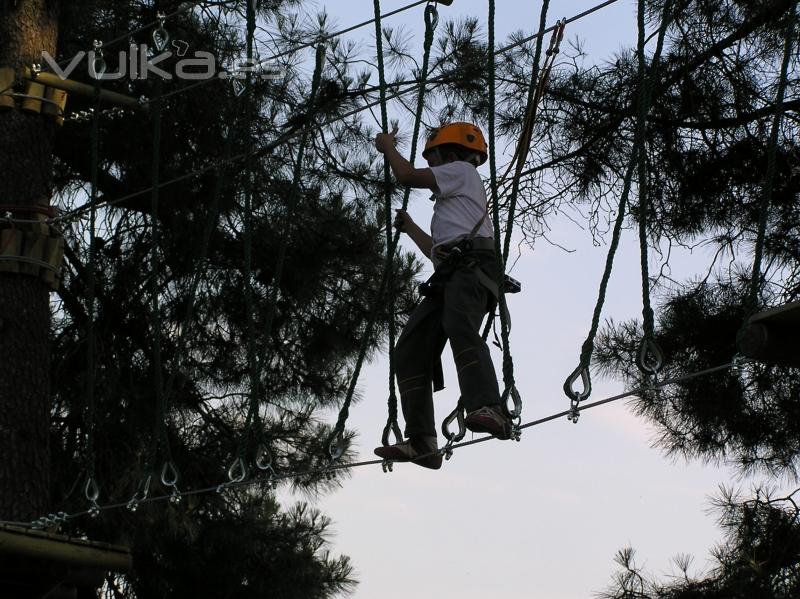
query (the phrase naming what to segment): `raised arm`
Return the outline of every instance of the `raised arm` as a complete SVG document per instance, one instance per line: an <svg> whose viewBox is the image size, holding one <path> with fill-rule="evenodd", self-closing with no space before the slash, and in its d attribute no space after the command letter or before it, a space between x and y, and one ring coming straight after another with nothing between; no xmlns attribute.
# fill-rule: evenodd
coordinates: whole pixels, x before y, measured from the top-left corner
<svg viewBox="0 0 800 599"><path fill-rule="evenodd" d="M375 139L376 150L384 154L385 159L389 164L398 183L415 188L419 188L435 190L436 186L436 181L432 172L429 168L417 169L397 151L395 144L396 128L391 132L386 134L382 133L378 134Z"/></svg>

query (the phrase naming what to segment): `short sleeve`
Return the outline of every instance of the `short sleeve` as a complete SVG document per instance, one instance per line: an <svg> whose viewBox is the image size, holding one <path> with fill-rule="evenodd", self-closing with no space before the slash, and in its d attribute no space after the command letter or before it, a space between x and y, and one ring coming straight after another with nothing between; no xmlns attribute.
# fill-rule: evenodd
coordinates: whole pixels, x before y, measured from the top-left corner
<svg viewBox="0 0 800 599"><path fill-rule="evenodd" d="M430 167L436 181L437 188L433 193L443 199L453 196L459 191L464 189L467 183L467 169L475 169L472 165L463 161L457 161L439 166Z"/></svg>

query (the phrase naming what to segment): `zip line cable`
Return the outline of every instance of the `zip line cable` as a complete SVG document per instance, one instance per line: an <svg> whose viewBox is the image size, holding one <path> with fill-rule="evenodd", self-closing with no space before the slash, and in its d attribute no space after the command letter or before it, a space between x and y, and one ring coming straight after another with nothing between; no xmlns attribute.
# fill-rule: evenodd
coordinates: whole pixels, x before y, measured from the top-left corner
<svg viewBox="0 0 800 599"><path fill-rule="evenodd" d="M300 129L296 128L280 135L277 139L262 147L242 152L229 158L205 166L173 178L158 185L164 187L197 176L214 169L221 165L240 161L251 154L258 156L268 153L300 134ZM315 126L317 130L381 105L379 100L351 110L341 115L329 119ZM561 20L568 24L585 17L620 0L607 0L602 3L575 16ZM541 32L497 50L496 54L501 54L554 30L559 26L554 25ZM112 206L148 193L152 189L146 188L108 201L100 200L103 205ZM49 220L55 222L71 219L83 213L88 209L88 205L84 205ZM386 96L388 101L418 90L422 87L419 82L415 82L401 91ZM438 77L426 79L426 83L440 83L447 80L449 76L457 73L459 69L454 69Z"/></svg>
<svg viewBox="0 0 800 599"><path fill-rule="evenodd" d="M333 471L343 471L368 466L385 464L386 460L377 459L343 464L332 463L325 467L280 474L271 471L267 476L226 484L209 486L197 489L182 491L177 495L177 499L192 496L259 485L273 486L282 481L324 474ZM679 376L668 378L651 385L645 385L599 400L581 405L575 409L580 412L615 402L629 397L638 396L675 384L681 384L697 378L737 368L750 361L746 360L739 360ZM63 512L49 515L31 523L0 521L0 524L22 525L27 527L40 528L49 524L57 524L85 516L127 507L126 501L100 506L96 512L87 510L70 514ZM446 446L419 457L419 459L497 439L493 436L489 435ZM565 417L571 417L573 409L555 413L539 419L533 420L519 426L520 431ZM176 501L176 495L160 495L146 498L140 504L153 503L167 500Z"/></svg>

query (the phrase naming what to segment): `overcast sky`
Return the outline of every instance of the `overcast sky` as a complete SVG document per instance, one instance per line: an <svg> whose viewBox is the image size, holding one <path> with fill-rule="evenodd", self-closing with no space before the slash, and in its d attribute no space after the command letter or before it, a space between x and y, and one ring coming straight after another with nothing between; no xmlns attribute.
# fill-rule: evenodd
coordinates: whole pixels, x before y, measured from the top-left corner
<svg viewBox="0 0 800 599"><path fill-rule="evenodd" d="M456 597L470 599L486 597L568 599L586 598L610 584L615 551L630 545L636 548L641 562L651 571L662 575L672 571L671 558L680 553L694 554L696 570L707 566L708 552L720 535L708 503L720 483L730 483L735 477L728 469L670 460L652 446L653 430L620 402L585 412L577 425L562 419L525 430L520 443L492 441L460 450L437 472L402 463L386 475L379 466L355 469L341 490L316 502L334 522L334 550L352 557L360 583L354 598ZM524 402L524 423L569 408L561 388L565 378L577 365L580 348L588 330L608 246L595 247L588 233L566 219L555 224L551 237L571 253L543 242L523 254L513 273L523 284L523 293L508 298L513 320L512 343L517 384ZM620 47L636 43L635 0L619 0L616 4L567 27L568 39L581 38L592 61L610 60ZM386 419L387 364L384 356L365 369L358 389L365 400L354 406L347 426L358 432L357 447L361 459L372 459ZM624 232L602 318L641 318L639 255L635 231ZM511 31L535 32L542 2L497 0L497 41L502 45ZM317 0L341 27L372 17L372 2ZM439 422L452 410L459 396L449 348L444 350L447 389L435 395ZM475 16L486 23L487 0L455 0L453 6L440 8L441 19ZM405 25L414 37L421 57L422 6L387 20L385 26ZM577 14L597 3L593 1L552 0L547 22ZM677 261L675 276L703 270L710 257L700 252ZM421 225L429 222L431 205L423 193L413 196L409 212ZM595 380L592 401L622 391L620 382ZM365 27L349 36L370 43L375 30ZM403 0L382 0L383 12L408 4ZM494 349L495 366L499 373L500 353Z"/></svg>

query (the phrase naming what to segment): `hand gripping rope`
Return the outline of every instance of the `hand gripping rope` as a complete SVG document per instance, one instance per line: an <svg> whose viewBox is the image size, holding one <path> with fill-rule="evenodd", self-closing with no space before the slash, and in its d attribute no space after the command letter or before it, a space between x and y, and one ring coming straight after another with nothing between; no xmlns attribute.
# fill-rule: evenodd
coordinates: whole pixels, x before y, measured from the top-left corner
<svg viewBox="0 0 800 599"><path fill-rule="evenodd" d="M378 298L382 298L390 279L394 256L399 240L399 231L391 240L381 281L367 326L347 392L335 426L329 439L329 456L332 464L344 454L344 427L349 414L349 410L366 353L368 344L378 315ZM410 163L414 162L424 106L424 101L431 49L434 37L434 31L438 18L436 3L432 2L425 7L425 32L423 58L418 89L416 112L410 155ZM399 427L392 426L392 414L396 425L396 396L392 407L392 395L390 389L389 408L389 418L382 437L388 444L389 432L399 433ZM402 208L407 208L411 188L405 190ZM382 34L377 34L379 43ZM391 225L388 229L391 233Z"/></svg>

